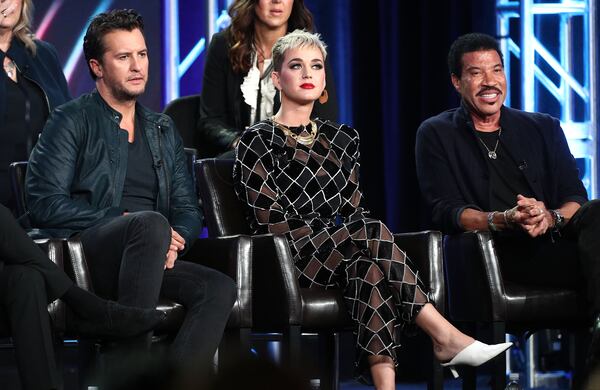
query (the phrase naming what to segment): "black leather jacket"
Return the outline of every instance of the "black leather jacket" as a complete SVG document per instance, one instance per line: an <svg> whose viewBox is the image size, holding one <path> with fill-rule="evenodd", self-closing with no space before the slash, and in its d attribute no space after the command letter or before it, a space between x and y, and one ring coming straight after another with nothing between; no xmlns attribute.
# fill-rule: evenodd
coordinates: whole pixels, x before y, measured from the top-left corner
<svg viewBox="0 0 600 390"><path fill-rule="evenodd" d="M59 107L51 114L39 140L30 157L26 180L26 193L32 224L44 234L56 237L66 237L95 225L104 220L121 215L123 210L119 209L127 167L128 133L120 128L121 114L110 107L102 98L98 92L94 91ZM136 112L147 136L158 181L157 211L164 215L170 222L172 227L185 239L189 247L200 231L202 218L191 176L188 170L182 141L172 121L168 116L150 111L138 103L136 107Z"/></svg>

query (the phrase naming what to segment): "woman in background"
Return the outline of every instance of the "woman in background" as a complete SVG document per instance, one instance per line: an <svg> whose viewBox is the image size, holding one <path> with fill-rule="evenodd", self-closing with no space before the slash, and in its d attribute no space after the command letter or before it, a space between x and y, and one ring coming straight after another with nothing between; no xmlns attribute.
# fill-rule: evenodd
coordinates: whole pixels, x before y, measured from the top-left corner
<svg viewBox="0 0 600 390"><path fill-rule="evenodd" d="M15 203L12 197L8 176L8 168L11 162L27 160L50 112L57 106L71 99L55 48L48 43L35 38L31 31L33 5L32 0L0 0L0 60L3 65L3 71L0 71L0 202L14 211Z"/></svg>
<svg viewBox="0 0 600 390"><path fill-rule="evenodd" d="M313 30L313 16L301 0L235 0L229 9L231 24L226 30L213 35L207 54L203 82L198 129L202 142L201 147L210 148L213 155L224 153L223 158L234 158L233 151L243 130L251 124L271 117L279 108L279 97L270 77L273 68L271 57L272 46L277 39L296 29ZM332 74L326 63L327 82L329 87L320 97L319 104L314 106L312 116L316 116L336 119L338 114L337 102Z"/></svg>
<svg viewBox="0 0 600 390"><path fill-rule="evenodd" d="M281 94L281 107L273 117L255 124L244 132L237 147L234 180L239 198L248 205L250 225L255 233L285 234L290 246L301 286L320 288L337 287L343 289L347 308L356 325L357 343L356 374L370 373L376 389L395 389L395 371L397 349L400 345L400 333L415 324L431 337L435 356L457 376L454 365L479 366L509 348L511 343L486 345L462 333L447 321L430 303L426 290L409 258L394 242L393 235L381 221L367 217L368 213L360 206L362 195L359 189L359 137L355 129L326 120L311 119L312 108L325 86L324 62L326 55L325 46L318 35L302 31L294 31L279 39L273 47L273 82ZM336 222L338 215L342 223Z"/></svg>

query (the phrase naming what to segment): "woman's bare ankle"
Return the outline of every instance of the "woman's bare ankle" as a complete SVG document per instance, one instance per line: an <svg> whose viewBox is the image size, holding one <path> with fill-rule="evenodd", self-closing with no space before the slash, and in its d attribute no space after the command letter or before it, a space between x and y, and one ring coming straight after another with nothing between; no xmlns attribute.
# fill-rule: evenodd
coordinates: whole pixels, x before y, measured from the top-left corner
<svg viewBox="0 0 600 390"><path fill-rule="evenodd" d="M457 330L450 335L450 336L442 342L438 342L438 340L432 340L433 344L434 354L437 359L442 362L446 362L452 359L457 354L469 345L476 341L471 337Z"/></svg>
<svg viewBox="0 0 600 390"><path fill-rule="evenodd" d="M371 374L376 390L391 390L395 389L395 368L394 363L391 357L384 355L372 355L367 358L370 368Z"/></svg>

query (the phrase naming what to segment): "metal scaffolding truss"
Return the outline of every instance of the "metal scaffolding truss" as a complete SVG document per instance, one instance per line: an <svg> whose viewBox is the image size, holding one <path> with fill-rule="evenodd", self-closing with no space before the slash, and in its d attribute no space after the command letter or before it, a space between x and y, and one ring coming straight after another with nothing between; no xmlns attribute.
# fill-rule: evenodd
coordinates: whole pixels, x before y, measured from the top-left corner
<svg viewBox="0 0 600 390"><path fill-rule="evenodd" d="M190 51L183 56L181 55L179 42L180 32L184 32L179 22L179 7L180 3L185 3L185 0L163 0L163 7L164 11L163 16L163 49L165 61L164 66L164 71L165 75L163 80L164 94L164 104L168 103L174 99L180 96L180 85L181 79L195 61L200 60L205 49L208 41L213 34L228 26L230 21L226 10L233 0L205 0L206 5L205 36L198 36L196 43Z"/></svg>
<svg viewBox="0 0 600 390"><path fill-rule="evenodd" d="M546 112L559 118L572 153L576 157L583 181L591 198L597 195L597 126L595 34L594 18L595 12L595 0L559 0L549 1L521 0L517 1L497 0L497 31L501 39L501 46L505 59L505 69L510 88L505 104L529 111Z"/></svg>

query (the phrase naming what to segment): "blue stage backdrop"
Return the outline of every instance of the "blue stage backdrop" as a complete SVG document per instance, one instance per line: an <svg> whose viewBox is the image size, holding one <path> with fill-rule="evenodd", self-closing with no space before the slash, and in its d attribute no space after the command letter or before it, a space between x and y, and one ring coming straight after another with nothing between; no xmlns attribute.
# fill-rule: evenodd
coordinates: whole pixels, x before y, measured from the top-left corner
<svg viewBox="0 0 600 390"><path fill-rule="evenodd" d="M86 65L82 50L81 41L91 17L100 12L113 8L135 8L143 14L146 27L146 39L150 57L150 71L147 92L141 101L155 109L160 109L161 93L161 23L160 0L126 0L34 0L35 7L34 30L39 38L47 41L55 45L62 63L72 95L76 97L91 90L94 86Z"/></svg>

